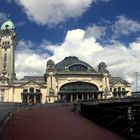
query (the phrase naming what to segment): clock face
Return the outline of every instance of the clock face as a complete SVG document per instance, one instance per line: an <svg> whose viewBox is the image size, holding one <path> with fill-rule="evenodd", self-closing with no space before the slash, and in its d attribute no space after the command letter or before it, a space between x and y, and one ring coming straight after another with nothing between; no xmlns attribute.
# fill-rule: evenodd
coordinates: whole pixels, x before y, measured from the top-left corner
<svg viewBox="0 0 140 140"><path fill-rule="evenodd" d="M11 47L9 46L4 45L3 47L2 45L2 49L7 49Z"/></svg>
<svg viewBox="0 0 140 140"><path fill-rule="evenodd" d="M2 33L2 37L5 37L6 38L10 36L10 33L6 31Z"/></svg>

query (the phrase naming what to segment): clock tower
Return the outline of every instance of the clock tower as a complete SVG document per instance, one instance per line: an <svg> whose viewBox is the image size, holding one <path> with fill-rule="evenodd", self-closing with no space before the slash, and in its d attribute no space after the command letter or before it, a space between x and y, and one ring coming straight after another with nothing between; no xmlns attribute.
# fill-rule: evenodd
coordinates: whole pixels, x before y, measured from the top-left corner
<svg viewBox="0 0 140 140"><path fill-rule="evenodd" d="M8 83L12 84L14 79L15 79L15 50L17 43L17 39L15 27L13 23L10 19L9 17L2 25L0 31L0 77L1 81L4 77L4 79L7 79Z"/></svg>

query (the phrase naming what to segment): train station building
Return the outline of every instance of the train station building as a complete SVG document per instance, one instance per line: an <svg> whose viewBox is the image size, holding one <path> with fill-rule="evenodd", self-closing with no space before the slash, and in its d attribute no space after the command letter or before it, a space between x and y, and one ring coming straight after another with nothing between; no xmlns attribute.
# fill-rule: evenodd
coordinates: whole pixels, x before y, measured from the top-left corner
<svg viewBox="0 0 140 140"><path fill-rule="evenodd" d="M21 79L16 79L15 68L15 50L18 42L17 39L16 31L15 27L13 23L9 18L1 25L0 34L0 102L13 102L30 103L28 102L37 103L51 103L59 101L74 102L80 100L104 99L111 98L123 98L131 95L131 85L125 80L120 77L115 77L111 76L110 72L108 71L107 66L103 61L99 63L96 69L95 69L87 63L82 60L80 60L75 56L69 56L65 58L60 62L56 64L53 60L48 60L45 67L43 68L46 69L45 75L44 73L39 74L42 76L25 76Z"/></svg>

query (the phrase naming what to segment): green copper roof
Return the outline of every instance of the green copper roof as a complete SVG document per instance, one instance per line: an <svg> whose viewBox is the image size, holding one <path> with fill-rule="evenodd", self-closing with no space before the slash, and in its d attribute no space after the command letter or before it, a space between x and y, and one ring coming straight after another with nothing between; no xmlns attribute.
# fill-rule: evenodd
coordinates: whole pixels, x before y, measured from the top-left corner
<svg viewBox="0 0 140 140"><path fill-rule="evenodd" d="M10 19L8 19L2 24L1 29L2 30L7 30L5 29L14 30L15 28L15 27L13 23Z"/></svg>
<svg viewBox="0 0 140 140"><path fill-rule="evenodd" d="M55 65L56 70L59 71L71 71L71 67L74 66L79 66L80 65L86 67L87 70L84 72L92 72L97 73L95 69L85 62L82 61L77 58L78 57L72 56L68 56L70 57L67 57L63 60ZM77 71L78 73L78 68Z"/></svg>

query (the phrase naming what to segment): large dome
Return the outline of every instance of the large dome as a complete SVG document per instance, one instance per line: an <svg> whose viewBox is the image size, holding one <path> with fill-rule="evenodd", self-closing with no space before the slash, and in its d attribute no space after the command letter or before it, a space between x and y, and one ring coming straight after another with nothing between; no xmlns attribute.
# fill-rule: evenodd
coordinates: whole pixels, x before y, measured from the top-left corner
<svg viewBox="0 0 140 140"><path fill-rule="evenodd" d="M65 57L65 59L58 63L57 63L55 67L57 71L72 71L75 72L73 71L78 72L92 72L97 73L95 69L85 62L82 61L77 58L78 57L72 56L68 56L70 57Z"/></svg>
<svg viewBox="0 0 140 140"><path fill-rule="evenodd" d="M8 19L2 24L1 29L2 30L7 30L5 29L14 30L15 28L15 27L13 23L10 19Z"/></svg>

